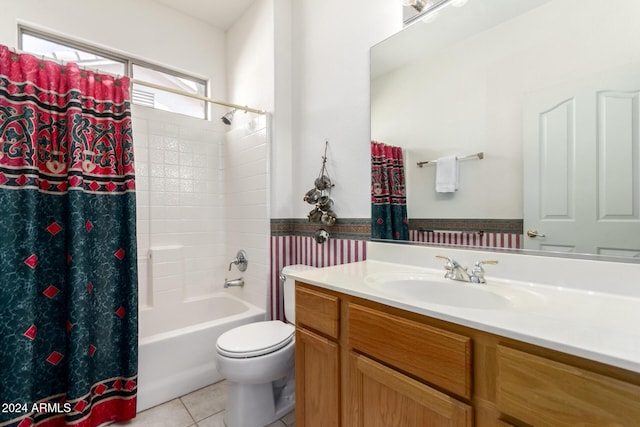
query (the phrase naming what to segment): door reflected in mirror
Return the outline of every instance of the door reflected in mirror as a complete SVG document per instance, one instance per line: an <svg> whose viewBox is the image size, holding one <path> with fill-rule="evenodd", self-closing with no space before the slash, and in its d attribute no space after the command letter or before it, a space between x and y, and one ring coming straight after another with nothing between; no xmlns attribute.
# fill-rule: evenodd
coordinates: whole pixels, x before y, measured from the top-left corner
<svg viewBox="0 0 640 427"><path fill-rule="evenodd" d="M527 248L544 251L640 257L640 236L640 218L640 105L640 28L635 17L640 16L640 1L616 0L615 5L593 0L488 0L469 2L462 8L444 7L430 23L416 22L371 49L371 139L404 148L407 204L411 240L430 241L441 230L440 242L479 246ZM454 155L461 157L484 151L484 160L459 161L458 190L452 193L435 192L436 167L417 167L418 162ZM530 238L526 230L538 231Z"/></svg>

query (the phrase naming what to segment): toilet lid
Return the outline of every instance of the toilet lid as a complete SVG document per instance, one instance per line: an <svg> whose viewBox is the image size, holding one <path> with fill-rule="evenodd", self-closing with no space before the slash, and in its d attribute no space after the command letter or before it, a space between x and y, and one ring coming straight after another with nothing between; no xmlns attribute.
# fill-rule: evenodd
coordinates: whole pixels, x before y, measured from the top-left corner
<svg viewBox="0 0 640 427"><path fill-rule="evenodd" d="M239 358L255 357L273 352L289 344L294 338L295 329L293 325L288 324L281 321L263 321L249 324L237 327L222 334L217 341L217 348L219 353L225 356Z"/></svg>

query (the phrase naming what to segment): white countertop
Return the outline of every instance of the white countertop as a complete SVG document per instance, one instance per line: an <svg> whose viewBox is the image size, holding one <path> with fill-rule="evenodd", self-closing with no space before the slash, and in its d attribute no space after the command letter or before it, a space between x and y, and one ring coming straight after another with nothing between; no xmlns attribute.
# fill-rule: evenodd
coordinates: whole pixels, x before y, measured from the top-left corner
<svg viewBox="0 0 640 427"><path fill-rule="evenodd" d="M419 267L414 265L376 260L370 258L366 261L310 270L292 272L289 277L324 288L473 328L608 364L640 373L640 296L633 292L611 293L597 290L537 283L500 278L492 279L489 266L486 274L488 285L499 290L520 295L518 304L503 308L481 309L429 303L383 291L371 285L371 277L413 275L430 276L441 280L445 269ZM464 292L466 286L485 286L442 279ZM374 257L380 258L377 250L373 250Z"/></svg>

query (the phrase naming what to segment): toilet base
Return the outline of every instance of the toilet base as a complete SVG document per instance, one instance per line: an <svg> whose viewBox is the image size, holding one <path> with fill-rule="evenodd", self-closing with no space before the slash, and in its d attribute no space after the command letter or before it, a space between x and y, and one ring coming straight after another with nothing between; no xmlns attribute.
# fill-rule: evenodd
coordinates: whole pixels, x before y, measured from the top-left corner
<svg viewBox="0 0 640 427"><path fill-rule="evenodd" d="M228 381L228 393L224 421L227 427L263 427L272 423L294 409L295 400L292 374L291 377L274 382L263 384L240 384Z"/></svg>

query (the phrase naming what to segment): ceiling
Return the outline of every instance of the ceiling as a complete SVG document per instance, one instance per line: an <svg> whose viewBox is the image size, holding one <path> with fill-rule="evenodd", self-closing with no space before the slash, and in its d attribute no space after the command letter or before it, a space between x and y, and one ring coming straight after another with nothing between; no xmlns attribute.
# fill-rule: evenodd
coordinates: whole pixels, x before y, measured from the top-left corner
<svg viewBox="0 0 640 427"><path fill-rule="evenodd" d="M245 11L256 0L153 0L155 1L190 16L201 20L220 29L225 30L232 26Z"/></svg>

